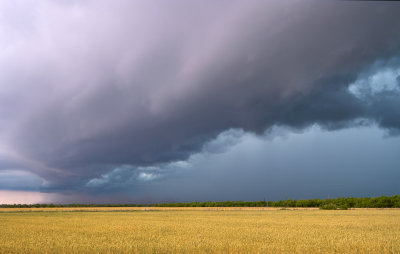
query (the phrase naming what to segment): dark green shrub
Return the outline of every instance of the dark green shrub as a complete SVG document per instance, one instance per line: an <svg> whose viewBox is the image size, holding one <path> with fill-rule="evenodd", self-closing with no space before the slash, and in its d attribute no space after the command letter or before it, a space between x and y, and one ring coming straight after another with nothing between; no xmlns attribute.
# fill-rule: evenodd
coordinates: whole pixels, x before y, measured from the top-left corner
<svg viewBox="0 0 400 254"><path fill-rule="evenodd" d="M322 204L318 207L322 210L346 210L348 209L347 205L339 205L332 203L325 203L327 204Z"/></svg>

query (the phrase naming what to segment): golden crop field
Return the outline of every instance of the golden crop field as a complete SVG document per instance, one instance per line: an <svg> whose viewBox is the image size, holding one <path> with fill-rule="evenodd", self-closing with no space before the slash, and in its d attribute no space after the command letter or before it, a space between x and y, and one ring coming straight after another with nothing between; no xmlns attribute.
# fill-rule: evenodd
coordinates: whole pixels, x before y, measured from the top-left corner
<svg viewBox="0 0 400 254"><path fill-rule="evenodd" d="M1 209L0 216L0 253L400 253L400 210L392 209L368 209L337 211L311 210L264 210L250 209L246 210L184 209L180 211L168 209L151 210L127 210L106 208L102 211L78 211L64 210L30 211L13 209L12 211Z"/></svg>

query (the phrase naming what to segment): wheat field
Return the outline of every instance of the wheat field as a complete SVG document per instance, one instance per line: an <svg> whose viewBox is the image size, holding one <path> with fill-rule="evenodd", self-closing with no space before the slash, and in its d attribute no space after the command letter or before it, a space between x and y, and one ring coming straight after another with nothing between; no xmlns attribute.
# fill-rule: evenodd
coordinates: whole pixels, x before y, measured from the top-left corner
<svg viewBox="0 0 400 254"><path fill-rule="evenodd" d="M0 209L0 253L400 253L400 209L365 209L341 211L311 210L285 210L229 209L221 210L204 208L200 209L182 209L181 211L168 209L149 210L141 209L132 210L107 208L95 211L88 209L81 211L76 209L36 211Z"/></svg>

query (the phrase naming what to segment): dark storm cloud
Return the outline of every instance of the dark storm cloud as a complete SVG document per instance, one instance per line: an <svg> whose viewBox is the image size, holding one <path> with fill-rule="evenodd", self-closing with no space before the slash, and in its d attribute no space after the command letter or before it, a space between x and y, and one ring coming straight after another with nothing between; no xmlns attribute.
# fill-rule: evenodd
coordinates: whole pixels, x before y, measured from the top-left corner
<svg viewBox="0 0 400 254"><path fill-rule="evenodd" d="M364 125L374 123L394 134L400 127L400 112L399 108L400 96L400 89L390 89L372 93L364 90L368 94L363 94L363 98L358 97L350 91L348 85L352 83L348 80L334 80L326 82L327 85L322 85L314 89L305 96L298 96L291 99L291 102L284 103L280 106L283 112L279 112L279 124L291 126L299 128L303 128L313 123L318 123L327 129L337 129L357 125ZM369 84L364 83L366 89Z"/></svg>
<svg viewBox="0 0 400 254"><path fill-rule="evenodd" d="M229 135L229 140L237 139L234 146L222 153L210 153L203 151L192 155L186 162L162 164L158 169L166 175L159 178L145 182L137 177L140 172L154 173L155 168L143 168L139 170L132 167L117 168L89 182L88 186L93 193L116 195L130 193L133 202L156 202L175 201L184 202L218 200L267 200L341 197L342 196L369 196L392 195L399 192L398 180L400 176L398 154L400 147L400 137L382 138L383 131L375 126L351 128L333 131L324 131L317 126L313 126L295 134L289 129L275 127L268 131L268 136L262 137L247 133L239 136L231 130L220 135L212 142L223 143Z"/></svg>
<svg viewBox="0 0 400 254"><path fill-rule="evenodd" d="M399 129L399 95L383 91L367 98L359 98L347 88L379 58L394 66L390 61L400 50L400 6L396 3L325 1L178 1L159 2L141 1L49 1L41 0L24 5L4 0L0 5L0 45L3 50L0 54L0 151L11 151L28 163L26 170L45 178L53 188L69 188L74 185L80 185L105 173L115 166L126 165L141 167L182 160L201 149L205 143L226 129L237 128L260 134L273 125L280 124L301 128L317 122L331 129L347 126L362 118L376 123L394 132Z"/></svg>

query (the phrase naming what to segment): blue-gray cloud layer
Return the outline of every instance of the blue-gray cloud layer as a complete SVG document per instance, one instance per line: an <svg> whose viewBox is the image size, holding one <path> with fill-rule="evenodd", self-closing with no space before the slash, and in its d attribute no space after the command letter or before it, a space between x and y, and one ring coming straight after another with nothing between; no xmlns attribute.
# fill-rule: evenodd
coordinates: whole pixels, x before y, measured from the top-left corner
<svg viewBox="0 0 400 254"><path fill-rule="evenodd" d="M359 127L329 132L321 130L318 126L314 126L300 133L293 133L289 130L281 127L275 127L265 136L257 136L236 130L230 130L221 134L212 143L224 144L226 140L236 140L235 144L220 153L211 153L206 149L191 156L187 161L170 163L156 167L148 167L136 168L125 165L90 181L87 187L94 193L111 193L115 194L129 193L134 202L186 201L225 200L260 200L264 198L271 200L294 198L298 199L311 198L324 198L346 196L369 196L392 195L400 191L398 180L400 176L398 154L400 147L400 137L382 138L383 131L375 127ZM144 174L155 177L153 180L143 179L139 174Z"/></svg>
<svg viewBox="0 0 400 254"><path fill-rule="evenodd" d="M296 1L173 1L163 2L118 0L114 1L1 1L0 9L0 154L24 166L26 170L47 181L46 188L67 190L102 184L101 175L121 165L131 165L136 168L183 160L202 148L205 143L224 131L233 128L261 134L273 125L287 125L299 130L316 122L325 128L333 129L372 122L396 135L400 126L399 92L395 88L381 89L373 92L361 89L369 77L383 69L395 73L400 65L396 57L400 48L400 5L393 2ZM146 173L139 170L135 174L146 180L163 174ZM352 84L361 88L354 90L348 89Z"/></svg>

